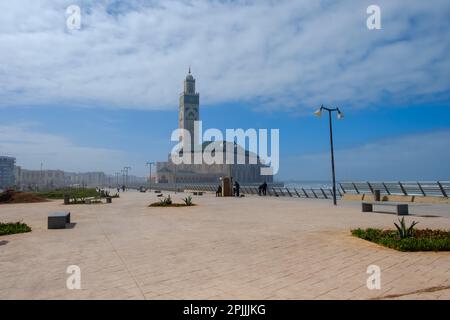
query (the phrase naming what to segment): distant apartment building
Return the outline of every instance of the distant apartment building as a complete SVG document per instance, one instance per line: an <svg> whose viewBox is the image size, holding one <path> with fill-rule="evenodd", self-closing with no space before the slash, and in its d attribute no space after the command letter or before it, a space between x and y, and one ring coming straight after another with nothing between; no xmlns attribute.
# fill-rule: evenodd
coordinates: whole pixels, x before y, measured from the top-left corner
<svg viewBox="0 0 450 320"><path fill-rule="evenodd" d="M127 186L138 186L146 184L148 178L129 175L128 177L124 176L116 176L108 175L103 172L66 172L62 170L32 170L24 169L20 166L15 166L16 159L12 157L0 156L0 189L5 189L9 187L17 187L21 190L50 190L68 187L100 187L121 185L127 181Z"/></svg>
<svg viewBox="0 0 450 320"><path fill-rule="evenodd" d="M44 189L52 189L61 188L67 186L67 180L65 176L64 171L60 170L31 170L23 169L19 166L15 169L15 173L17 184L21 189L29 190Z"/></svg>
<svg viewBox="0 0 450 320"><path fill-rule="evenodd" d="M131 185L137 186L140 185L144 185L148 183L148 178L146 177L140 177L132 175L129 175L128 178L128 184Z"/></svg>
<svg viewBox="0 0 450 320"><path fill-rule="evenodd" d="M108 180L106 174L103 172L96 172L76 173L72 173L66 172L65 174L69 185L74 186L92 187L103 186L107 184Z"/></svg>
<svg viewBox="0 0 450 320"><path fill-rule="evenodd" d="M16 181L14 173L15 162L16 160L14 157L0 156L0 189L5 189L9 187L11 187L15 185Z"/></svg>

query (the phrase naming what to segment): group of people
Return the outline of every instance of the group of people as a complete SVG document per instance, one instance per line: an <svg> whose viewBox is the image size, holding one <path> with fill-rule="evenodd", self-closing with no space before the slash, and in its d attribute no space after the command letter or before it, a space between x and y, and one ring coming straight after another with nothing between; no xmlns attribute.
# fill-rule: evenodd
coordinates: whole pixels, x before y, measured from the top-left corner
<svg viewBox="0 0 450 320"><path fill-rule="evenodd" d="M126 186L124 185L120 186L117 187L117 192L120 193L121 188L123 193L124 192L126 191Z"/></svg>
<svg viewBox="0 0 450 320"><path fill-rule="evenodd" d="M233 187L233 196L239 197L240 195L240 184L236 181L235 180ZM216 197L221 197L222 195L222 187L223 186L219 185L216 191Z"/></svg>
<svg viewBox="0 0 450 320"><path fill-rule="evenodd" d="M264 180L264 183L259 186L258 189L258 193L260 196L262 195L266 196L267 192L267 184ZM233 187L233 195L239 197L240 195L240 184L236 181L235 180ZM219 185L216 191L216 197L218 197L222 196L222 187L223 186Z"/></svg>

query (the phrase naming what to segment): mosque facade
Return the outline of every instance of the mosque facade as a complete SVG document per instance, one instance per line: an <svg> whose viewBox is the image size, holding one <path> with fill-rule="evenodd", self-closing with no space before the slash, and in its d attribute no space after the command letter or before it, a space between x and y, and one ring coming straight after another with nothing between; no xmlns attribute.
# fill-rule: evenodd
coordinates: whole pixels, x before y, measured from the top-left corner
<svg viewBox="0 0 450 320"><path fill-rule="evenodd" d="M167 162L157 162L156 167L155 182L163 184L218 184L223 177L231 176L233 181L237 181L241 184L273 183L273 175L261 175L261 169L267 167L255 153L246 150L234 142L224 141L207 141L200 144L196 133L195 127L200 119L200 95L195 90L195 85L196 81L192 75L190 69L184 81L184 89L179 98L179 111L178 126L181 132L179 138L179 144L181 147L175 151L180 157L184 155L190 157L190 163L184 163L176 164L173 157L173 153L169 154ZM196 158L196 153L202 153L207 150L212 151L213 156L217 152L217 155L222 161L210 164L203 161L192 161ZM244 155L245 163L238 163L237 159L239 155ZM234 159L231 164L225 159ZM198 154L198 160L203 158Z"/></svg>

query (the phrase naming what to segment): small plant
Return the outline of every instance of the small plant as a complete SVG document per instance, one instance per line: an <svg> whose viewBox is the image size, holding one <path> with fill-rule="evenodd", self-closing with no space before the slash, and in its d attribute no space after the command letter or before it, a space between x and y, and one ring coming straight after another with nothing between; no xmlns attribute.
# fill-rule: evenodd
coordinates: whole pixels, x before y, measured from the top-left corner
<svg viewBox="0 0 450 320"><path fill-rule="evenodd" d="M172 200L169 194L168 196L161 200L160 201L162 206L168 206L172 205Z"/></svg>
<svg viewBox="0 0 450 320"><path fill-rule="evenodd" d="M186 206L191 206L193 205L192 198L193 197L189 196L183 199L183 200Z"/></svg>
<svg viewBox="0 0 450 320"><path fill-rule="evenodd" d="M193 197L189 196L183 199L183 203L174 203L169 195L163 199L153 203L148 206L151 207L181 207L194 206L196 205L192 202L192 198Z"/></svg>
<svg viewBox="0 0 450 320"><path fill-rule="evenodd" d="M0 235L4 235L20 233L30 232L31 228L27 225L21 221L13 223L0 223Z"/></svg>
<svg viewBox="0 0 450 320"><path fill-rule="evenodd" d="M407 227L405 221L404 217L402 217L401 221L399 218L399 221L400 225L399 225L396 223L394 223L398 231L398 233L401 239L403 239L408 238L413 236L414 228L418 223L419 222L413 221L409 227Z"/></svg>

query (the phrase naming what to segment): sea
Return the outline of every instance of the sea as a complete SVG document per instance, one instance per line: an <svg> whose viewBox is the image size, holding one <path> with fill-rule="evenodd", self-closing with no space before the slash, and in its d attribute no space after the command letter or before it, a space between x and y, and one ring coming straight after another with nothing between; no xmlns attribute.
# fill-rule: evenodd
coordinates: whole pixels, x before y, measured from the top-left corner
<svg viewBox="0 0 450 320"><path fill-rule="evenodd" d="M312 181L307 180L301 181L290 180L292 181L286 181L284 182L284 186L288 188L292 188L319 189L319 188L330 189L332 188L332 182L330 181L310 180Z"/></svg>

